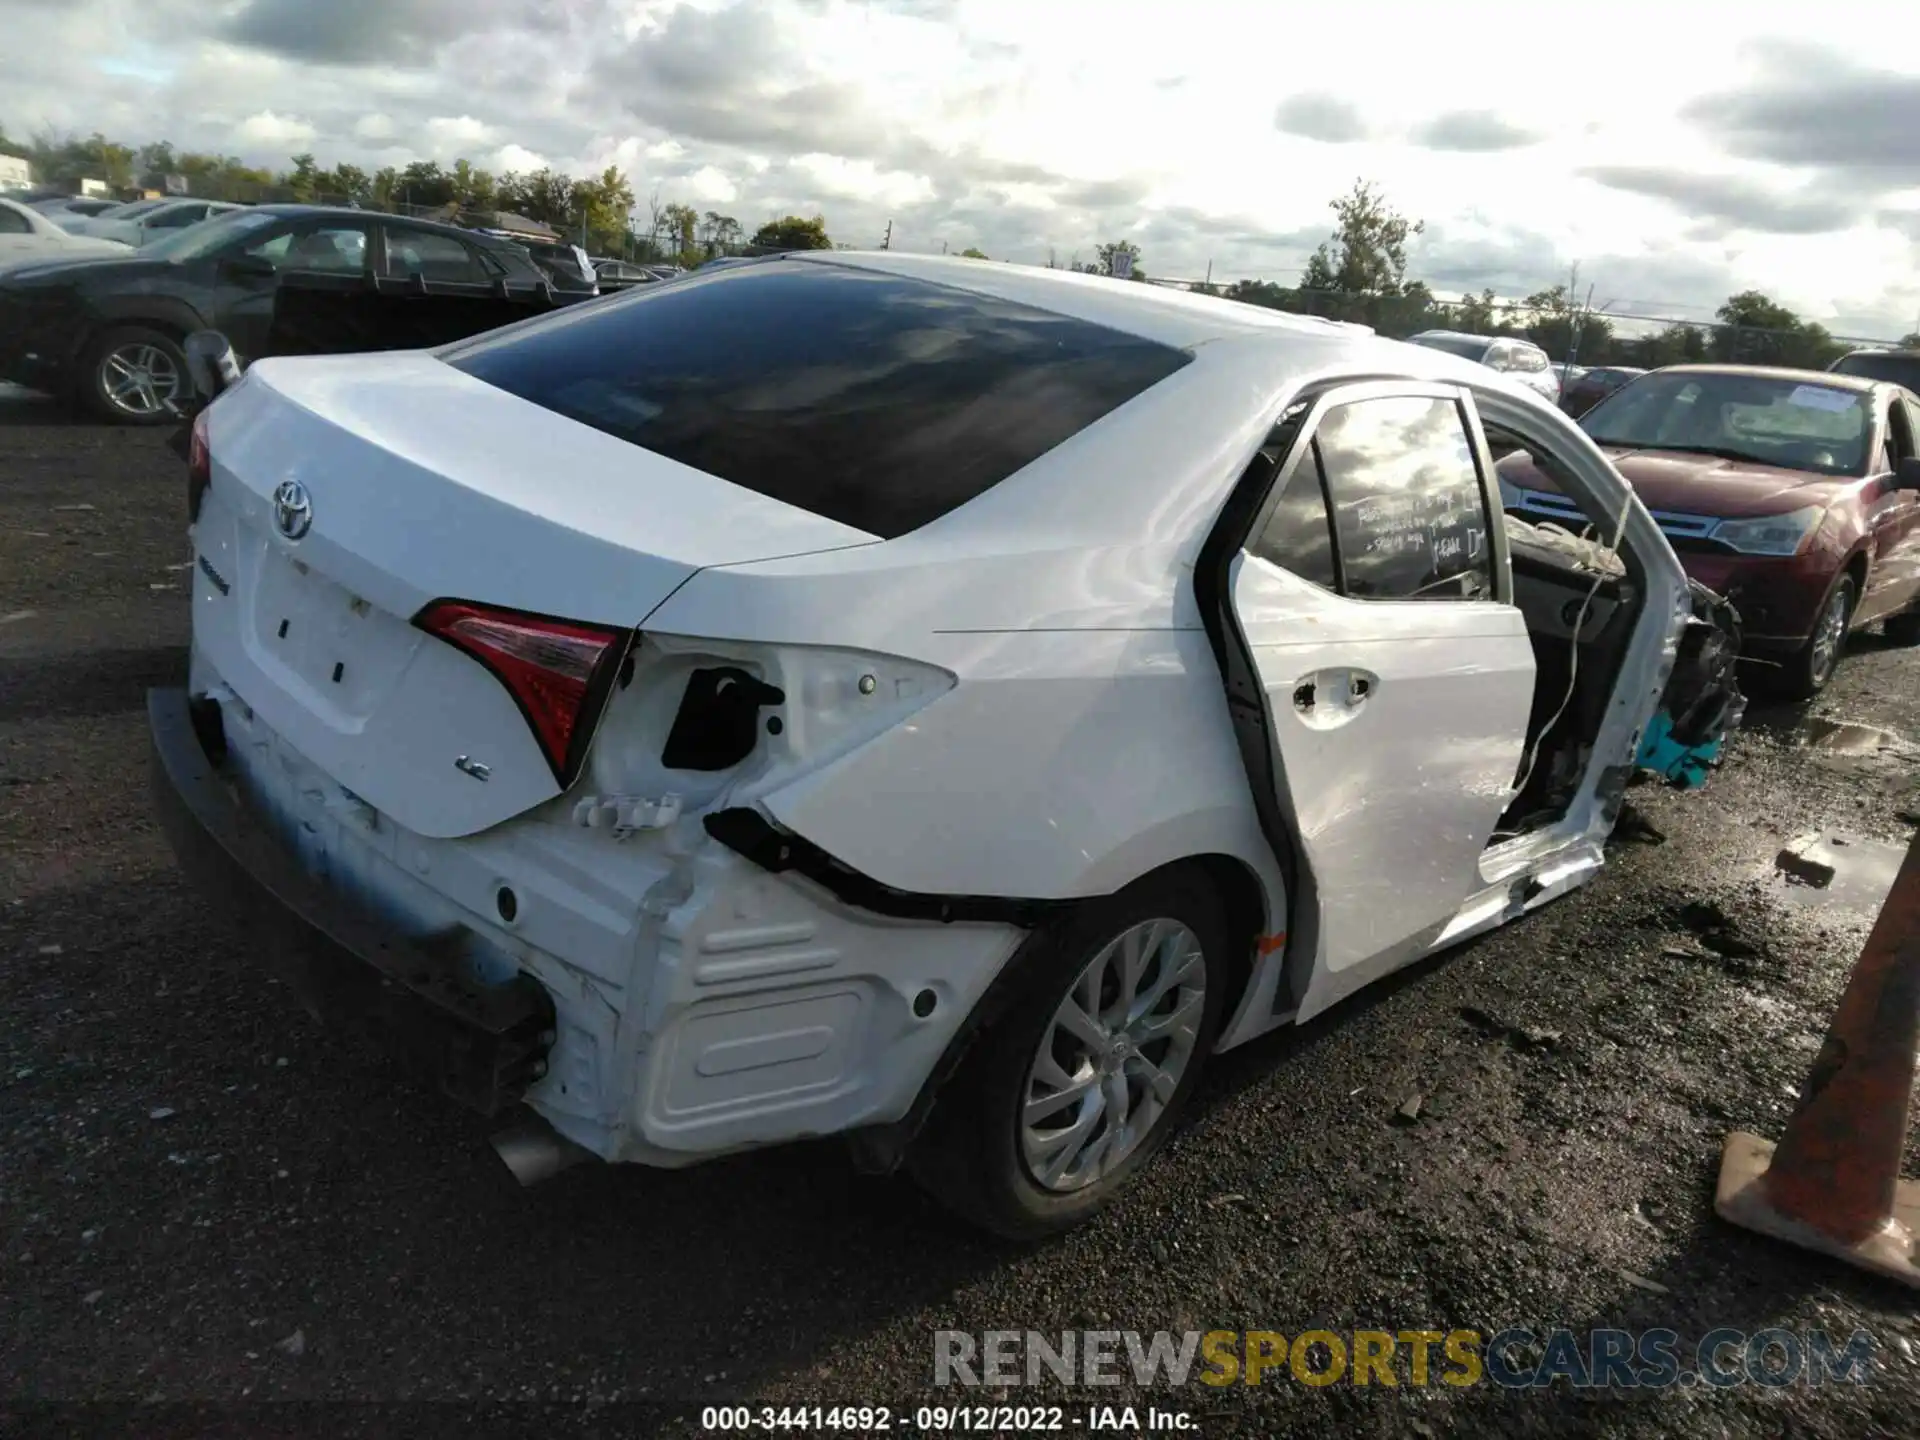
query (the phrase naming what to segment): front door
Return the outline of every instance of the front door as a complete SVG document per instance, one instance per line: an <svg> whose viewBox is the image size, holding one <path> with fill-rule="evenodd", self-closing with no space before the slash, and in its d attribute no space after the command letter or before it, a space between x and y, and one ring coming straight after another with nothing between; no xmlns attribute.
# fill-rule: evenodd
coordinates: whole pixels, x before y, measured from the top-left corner
<svg viewBox="0 0 1920 1440"><path fill-rule="evenodd" d="M1230 601L1261 691L1282 813L1291 815L1301 874L1291 943L1310 946L1312 969L1300 1013L1311 1013L1423 953L1468 898L1484 886L1478 865L1513 790L1525 743L1536 669L1527 629L1492 543L1483 446L1469 396L1452 387L1378 381L1335 389L1317 400L1277 471L1270 497L1230 569Z"/></svg>
<svg viewBox="0 0 1920 1440"><path fill-rule="evenodd" d="M247 364L262 353L272 325L274 298L281 276L295 272L344 277L369 275L373 256L370 222L361 219L327 218L300 221L274 230L238 248L238 253L254 263L272 267L257 274L231 266L223 266L219 285L220 312L215 322Z"/></svg>
<svg viewBox="0 0 1920 1440"><path fill-rule="evenodd" d="M1920 599L1920 492L1900 489L1897 472L1902 461L1920 453L1920 416L1912 406L1897 396L1890 401L1885 443L1862 496L1866 519L1872 531L1873 558L1867 592L1858 602L1855 619L1862 622L1903 611Z"/></svg>

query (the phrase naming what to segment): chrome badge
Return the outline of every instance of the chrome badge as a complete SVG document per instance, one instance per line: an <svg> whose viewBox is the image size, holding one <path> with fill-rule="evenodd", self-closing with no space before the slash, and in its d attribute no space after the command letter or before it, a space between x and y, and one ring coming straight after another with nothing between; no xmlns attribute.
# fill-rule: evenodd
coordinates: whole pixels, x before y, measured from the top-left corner
<svg viewBox="0 0 1920 1440"><path fill-rule="evenodd" d="M298 481L288 480L282 482L275 490L272 501L276 528L289 541L297 541L310 531L313 520L313 508L311 499L304 487Z"/></svg>

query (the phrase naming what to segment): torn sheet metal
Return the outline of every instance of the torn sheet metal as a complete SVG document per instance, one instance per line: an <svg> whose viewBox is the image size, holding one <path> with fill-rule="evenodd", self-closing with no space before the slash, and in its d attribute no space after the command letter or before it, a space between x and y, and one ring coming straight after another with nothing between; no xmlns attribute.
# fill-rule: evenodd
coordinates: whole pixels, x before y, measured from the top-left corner
<svg viewBox="0 0 1920 1440"><path fill-rule="evenodd" d="M1705 783L1708 770L1720 760L1728 736L1738 728L1747 702L1737 683L1736 669L1742 635L1738 613L1728 600L1697 582L1689 581L1693 613L1680 639L1676 659L1660 708L1647 724L1635 763L1682 788L1696 788Z"/></svg>

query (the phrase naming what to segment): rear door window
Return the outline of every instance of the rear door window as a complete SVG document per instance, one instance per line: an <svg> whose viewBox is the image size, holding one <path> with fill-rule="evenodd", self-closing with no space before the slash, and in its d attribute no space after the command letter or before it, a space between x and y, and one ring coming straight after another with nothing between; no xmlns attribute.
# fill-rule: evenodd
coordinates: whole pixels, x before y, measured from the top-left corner
<svg viewBox="0 0 1920 1440"><path fill-rule="evenodd" d="M435 232L410 230L389 225L386 229L386 259L388 274L399 277L420 276L428 281L475 284L489 283L491 275L474 251L454 237Z"/></svg>
<svg viewBox="0 0 1920 1440"><path fill-rule="evenodd" d="M907 534L976 497L1191 361L1187 352L1104 327L966 291L827 262L780 260L692 275L673 285L647 286L453 347L442 358L474 377L611 435L749 489L883 538ZM1088 502L1098 504L1095 475Z"/></svg>
<svg viewBox="0 0 1920 1440"><path fill-rule="evenodd" d="M1356 598L1380 600L1492 600L1496 595L1485 493L1459 404L1451 400L1420 396L1392 396L1331 406L1315 430L1314 447L1332 509L1343 591Z"/></svg>

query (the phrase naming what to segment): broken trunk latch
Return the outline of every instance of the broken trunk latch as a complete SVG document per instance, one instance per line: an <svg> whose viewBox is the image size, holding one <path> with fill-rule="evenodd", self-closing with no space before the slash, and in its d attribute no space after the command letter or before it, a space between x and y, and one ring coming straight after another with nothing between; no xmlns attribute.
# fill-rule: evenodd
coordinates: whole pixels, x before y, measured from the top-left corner
<svg viewBox="0 0 1920 1440"><path fill-rule="evenodd" d="M589 796L576 803L573 814L574 822L583 828L610 829L616 839L623 839L637 831L663 829L672 825L680 817L682 801L677 794L669 794L657 799L634 796Z"/></svg>

